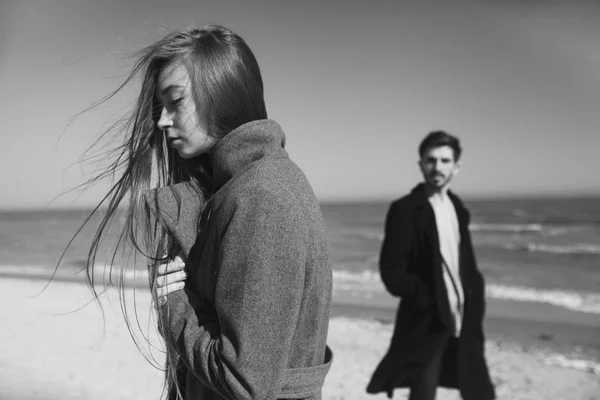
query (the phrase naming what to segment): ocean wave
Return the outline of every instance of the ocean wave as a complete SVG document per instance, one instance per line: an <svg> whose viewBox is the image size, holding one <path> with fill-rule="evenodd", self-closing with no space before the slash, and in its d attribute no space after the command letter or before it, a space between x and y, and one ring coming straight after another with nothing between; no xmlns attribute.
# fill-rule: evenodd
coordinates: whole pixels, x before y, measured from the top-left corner
<svg viewBox="0 0 600 400"><path fill-rule="evenodd" d="M552 289L539 289L522 286L514 286L494 284L488 284L486 287L486 297L490 299L497 299L528 302L544 303L553 305L576 311L598 314L600 314L600 293L582 292ZM336 290L355 291L365 292L374 291L384 292L385 289L378 272L367 270L359 272L353 272L342 270L333 270L334 287Z"/></svg>
<svg viewBox="0 0 600 400"><path fill-rule="evenodd" d="M576 311L600 314L600 293L585 292L551 289L538 289L529 287L494 284L487 284L486 289L486 297L490 299L497 299L528 302L545 303ZM333 269L333 280L334 290L346 291L370 296L374 293L385 294L385 289L378 272L370 270L364 270L360 272L353 272L345 270ZM49 278L54 270L41 266L0 266L0 276L11 277ZM112 278L122 279L124 284L136 284L147 285L148 279L146 270L126 269L121 276L113 276ZM70 270L66 268L59 270L56 279L75 279L79 280L84 278L84 272L80 270ZM100 285L109 283L110 278L100 266L95 271L95 282Z"/></svg>
<svg viewBox="0 0 600 400"><path fill-rule="evenodd" d="M358 272L354 272L343 270L333 269L333 276L334 284L343 285L350 285L355 284L359 285L364 289L371 290L376 287L380 287L382 284L381 279L379 273L371 270L365 270Z"/></svg>
<svg viewBox="0 0 600 400"><path fill-rule="evenodd" d="M536 223L524 224L495 223L471 223L469 227L471 231L480 232L487 232L510 233L538 233L544 231L544 225Z"/></svg>
<svg viewBox="0 0 600 400"><path fill-rule="evenodd" d="M469 227L472 232L477 233L489 233L512 234L532 234L547 237L552 237L556 236L581 233L587 231L596 232L598 228L592 225L583 223L579 224L568 224L532 223L471 223Z"/></svg>
<svg viewBox="0 0 600 400"><path fill-rule="evenodd" d="M384 233L382 232L375 232L369 231L365 231L361 233L361 236L367 239L377 241L383 241L384 237Z"/></svg>
<svg viewBox="0 0 600 400"><path fill-rule="evenodd" d="M526 233L553 236L564 234L583 229L586 227L582 226L550 226L538 223L513 224L511 223L472 223L468 226L471 232L491 233L518 234L524 234ZM384 238L384 233L367 230L360 231L360 236L370 240L382 241Z"/></svg>
<svg viewBox="0 0 600 400"><path fill-rule="evenodd" d="M475 234L490 234L519 235L525 235L525 234L544 237L553 237L572 234L576 234L590 229L595 230L595 228L583 224L575 225L550 225L538 223L512 224L513 223L470 223L469 230ZM382 242L384 238L384 232L370 229L366 229L353 232L345 231L346 234L351 233L367 240L373 241Z"/></svg>
<svg viewBox="0 0 600 400"><path fill-rule="evenodd" d="M494 299L503 299L517 301L537 302L549 304L569 309L576 311L600 314L600 293L582 292L552 289L540 289L521 286L515 286L492 284L486 285L486 297Z"/></svg>
<svg viewBox="0 0 600 400"><path fill-rule="evenodd" d="M505 248L509 250L532 252L539 252L557 254L587 255L591 255L600 254L600 245L587 243L579 243L567 245L555 245L536 243L512 243L505 245Z"/></svg>
<svg viewBox="0 0 600 400"><path fill-rule="evenodd" d="M549 365L557 366L563 368L567 368L589 373L600 376L600 363L585 359L575 358L571 358L559 353L552 354L548 354L540 355L539 357L544 364Z"/></svg>

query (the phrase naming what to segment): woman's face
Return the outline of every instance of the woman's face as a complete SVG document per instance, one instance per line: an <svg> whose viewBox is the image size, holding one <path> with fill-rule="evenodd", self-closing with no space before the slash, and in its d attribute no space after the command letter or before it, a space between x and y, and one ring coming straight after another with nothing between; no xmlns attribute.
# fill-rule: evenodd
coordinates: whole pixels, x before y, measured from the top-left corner
<svg viewBox="0 0 600 400"><path fill-rule="evenodd" d="M159 73L155 95L161 108L160 117L156 126L163 131L170 146L177 150L180 156L185 159L208 153L217 141L214 137L208 135L205 128L201 127L198 120L195 103L192 95L190 78L186 68L180 63L175 62L170 64Z"/></svg>

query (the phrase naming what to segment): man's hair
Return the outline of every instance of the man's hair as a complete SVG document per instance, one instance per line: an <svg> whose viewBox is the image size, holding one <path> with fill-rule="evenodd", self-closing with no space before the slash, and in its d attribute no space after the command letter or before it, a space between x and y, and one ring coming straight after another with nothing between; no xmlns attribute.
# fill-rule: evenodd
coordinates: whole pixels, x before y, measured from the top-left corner
<svg viewBox="0 0 600 400"><path fill-rule="evenodd" d="M427 150L431 148L435 148L439 147L448 146L453 150L454 154L455 161L458 161L460 158L462 150L459 139L443 130L437 130L429 133L422 141L419 147L419 155L422 159Z"/></svg>

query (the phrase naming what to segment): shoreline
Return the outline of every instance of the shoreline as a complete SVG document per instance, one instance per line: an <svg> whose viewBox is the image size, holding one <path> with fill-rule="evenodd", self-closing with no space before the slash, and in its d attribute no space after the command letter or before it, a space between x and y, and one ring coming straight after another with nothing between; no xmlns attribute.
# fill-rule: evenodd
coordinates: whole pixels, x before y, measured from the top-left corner
<svg viewBox="0 0 600 400"><path fill-rule="evenodd" d="M600 323L594 314L590 314L565 310L555 306L531 303L527 304L508 300L493 300L487 302L488 306L484 323L484 330L487 341L506 342L516 345L523 349L548 354L558 354L573 359L589 361L593 366L595 373L600 374ZM356 318L374 321L387 325L393 326L397 307L386 304L362 304L354 299L345 299L339 297L332 302L331 317L341 317Z"/></svg>
<svg viewBox="0 0 600 400"><path fill-rule="evenodd" d="M596 314L571 310L550 304L500 299L488 299L484 328L487 340L511 343L534 352L560 355L570 359L587 361L593 365L593 369L600 375L600 315ZM398 305L398 299L386 294L365 298L356 293L342 290L334 290L332 302L331 317L343 317L371 321L393 326ZM74 269L65 268L58 271L51 282L48 270L38 268L36 274L31 274L31 268L25 268L23 273L7 272L0 267L0 278L9 278L40 283L36 294L50 282L49 290L56 283L72 283L85 286L84 275L73 273ZM134 282L135 288L147 291L146 279L138 276Z"/></svg>
<svg viewBox="0 0 600 400"><path fill-rule="evenodd" d="M578 291L561 287L553 287L532 285L527 286L499 281L488 280L486 284L486 299L491 300L507 300L522 303L526 303L554 305L561 309L590 314L592 318L600 318L600 291ZM334 290L341 291L360 297L365 298L370 302L373 297L386 300L389 296L383 285L377 272L370 270L355 272L339 269L334 266L333 271ZM56 279L67 281L80 281L84 280L85 263L79 262L75 263L65 262L58 270L53 266L48 266L44 264L28 264L24 263L0 264L0 276L39 279L48 279L56 272ZM118 265L113 275L119 276L123 274L123 281L129 285L145 286L147 281L145 265L137 265L120 272ZM99 265L95 272L94 277L98 283L104 282L104 269Z"/></svg>

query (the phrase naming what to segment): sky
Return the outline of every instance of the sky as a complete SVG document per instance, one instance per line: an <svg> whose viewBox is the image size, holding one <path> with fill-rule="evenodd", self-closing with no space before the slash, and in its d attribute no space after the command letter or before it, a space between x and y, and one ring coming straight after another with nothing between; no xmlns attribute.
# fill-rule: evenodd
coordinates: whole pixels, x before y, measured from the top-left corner
<svg viewBox="0 0 600 400"><path fill-rule="evenodd" d="M307 176L322 201L357 200L390 200L405 193L421 179L417 165L419 141L431 130L443 129L461 138L464 151L461 170L452 187L465 197L495 197L600 195L599 161L600 139L600 3L589 1L317 1L148 1L4 0L0 2L0 105L2 156L0 160L1 208L85 207L97 203L108 187L107 181L82 192L61 193L83 182L94 170L94 164L80 162L81 156L103 129L129 108L139 89L138 80L108 103L74 118L82 110L117 87L128 74L135 52L173 30L215 22L233 29L247 41L257 57L263 76L268 115L280 123L287 135L286 150Z"/></svg>

